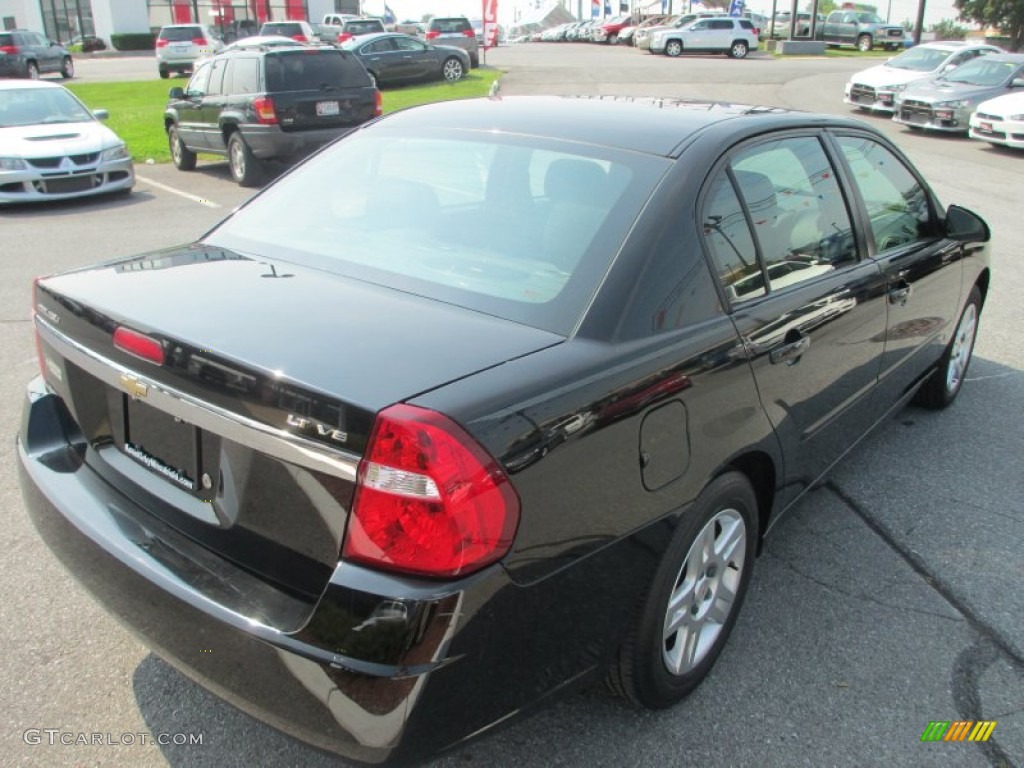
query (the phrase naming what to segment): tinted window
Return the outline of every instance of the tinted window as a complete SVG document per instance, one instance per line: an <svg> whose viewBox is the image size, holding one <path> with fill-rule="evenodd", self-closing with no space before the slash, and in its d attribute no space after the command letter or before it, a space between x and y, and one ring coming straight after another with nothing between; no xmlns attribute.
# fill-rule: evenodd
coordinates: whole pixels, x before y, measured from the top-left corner
<svg viewBox="0 0 1024 768"><path fill-rule="evenodd" d="M738 300L764 295L764 282L754 243L742 206L727 174L722 171L711 185L703 217L703 233L720 279L731 299Z"/></svg>
<svg viewBox="0 0 1024 768"><path fill-rule="evenodd" d="M223 88L224 82L224 77L227 61L223 59L213 60L211 72L206 91L208 95L218 95L229 91ZM230 81L225 84L230 88Z"/></svg>
<svg viewBox="0 0 1024 768"><path fill-rule="evenodd" d="M252 58L232 58L230 62L230 93L235 94L254 93L259 92L258 59Z"/></svg>
<svg viewBox="0 0 1024 768"><path fill-rule="evenodd" d="M768 142L747 150L737 157L732 166L741 196L749 209L754 231L768 274L770 288L776 289L832 270L836 264L856 259L857 253L848 212L831 164L817 139L800 137Z"/></svg>
<svg viewBox="0 0 1024 768"><path fill-rule="evenodd" d="M733 25L732 21L726 20L714 20L710 22L709 21L710 29L717 30L733 30Z"/></svg>
<svg viewBox="0 0 1024 768"><path fill-rule="evenodd" d="M11 34L6 34L0 33L0 46L9 46L13 45L13 39Z"/></svg>
<svg viewBox="0 0 1024 768"><path fill-rule="evenodd" d="M370 85L369 77L361 64L349 54L332 50L309 49L276 53L266 56L265 67L267 91L284 91L315 90L326 84L339 87L354 87Z"/></svg>
<svg viewBox="0 0 1024 768"><path fill-rule="evenodd" d="M362 53L367 54L392 52L394 49L391 38L384 38L371 42L362 49Z"/></svg>
<svg viewBox="0 0 1024 768"><path fill-rule="evenodd" d="M396 47L400 50L421 52L426 49L426 45L419 41L408 38L395 38L394 40Z"/></svg>
<svg viewBox="0 0 1024 768"><path fill-rule="evenodd" d="M211 69L210 62L206 62L198 67L190 79L186 87L186 94L190 96L204 96L207 92Z"/></svg>
<svg viewBox="0 0 1024 768"><path fill-rule="evenodd" d="M193 27L170 27L162 29L160 33L160 39L164 39L173 42L190 42L195 38L205 37L201 28L197 26Z"/></svg>
<svg viewBox="0 0 1024 768"><path fill-rule="evenodd" d="M574 329L644 202L667 167L665 159L550 142L539 148L516 136L410 135L384 126L345 139L278 182L220 226L210 238L216 245L295 261L561 333Z"/></svg>
<svg viewBox="0 0 1024 768"><path fill-rule="evenodd" d="M383 25L378 21L369 20L367 21L350 21L345 26L345 30L354 35L370 34L385 31Z"/></svg>
<svg viewBox="0 0 1024 768"><path fill-rule="evenodd" d="M265 23L260 31L260 36L271 35L279 35L288 37L303 34L302 26L297 23L282 23Z"/></svg>
<svg viewBox="0 0 1024 768"><path fill-rule="evenodd" d="M460 34L465 30L472 28L467 19L463 18L461 19L435 19L431 22L430 27L431 31L436 31L445 34Z"/></svg>
<svg viewBox="0 0 1024 768"><path fill-rule="evenodd" d="M752 21L747 20L739 20L739 24L743 29L750 30L754 29Z"/></svg>
<svg viewBox="0 0 1024 768"><path fill-rule="evenodd" d="M885 147L872 140L858 137L840 137L839 141L868 214L877 249L883 251L911 242L928 235L931 230L929 204L924 188L902 162Z"/></svg>

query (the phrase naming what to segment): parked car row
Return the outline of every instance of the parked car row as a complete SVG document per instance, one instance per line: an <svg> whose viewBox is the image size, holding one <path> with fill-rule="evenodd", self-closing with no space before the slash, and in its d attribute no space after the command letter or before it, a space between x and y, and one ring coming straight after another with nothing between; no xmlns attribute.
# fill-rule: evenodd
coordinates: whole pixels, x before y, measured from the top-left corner
<svg viewBox="0 0 1024 768"><path fill-rule="evenodd" d="M1024 149L1024 54L1008 54L996 46L955 41L940 41L917 46L884 63L854 75L846 85L844 101L860 110L890 114L893 120L912 129L962 134L994 144Z"/></svg>

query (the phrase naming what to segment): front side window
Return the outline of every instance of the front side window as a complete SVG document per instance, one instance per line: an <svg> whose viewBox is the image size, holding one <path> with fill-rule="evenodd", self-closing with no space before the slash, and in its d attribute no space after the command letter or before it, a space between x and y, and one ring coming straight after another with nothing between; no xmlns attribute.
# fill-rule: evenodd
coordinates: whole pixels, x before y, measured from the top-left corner
<svg viewBox="0 0 1024 768"><path fill-rule="evenodd" d="M933 231L928 198L924 187L902 162L887 148L869 138L846 136L837 139L851 170L857 188L866 208L877 250L881 252L910 243L928 236Z"/></svg>
<svg viewBox="0 0 1024 768"><path fill-rule="evenodd" d="M425 44L417 40L409 38L395 38L395 43L398 50L416 52L423 52L426 48Z"/></svg>
<svg viewBox="0 0 1024 768"><path fill-rule="evenodd" d="M198 67L190 79L186 88L186 95L190 97L201 97L206 95L211 72L211 66L210 62L206 62Z"/></svg>

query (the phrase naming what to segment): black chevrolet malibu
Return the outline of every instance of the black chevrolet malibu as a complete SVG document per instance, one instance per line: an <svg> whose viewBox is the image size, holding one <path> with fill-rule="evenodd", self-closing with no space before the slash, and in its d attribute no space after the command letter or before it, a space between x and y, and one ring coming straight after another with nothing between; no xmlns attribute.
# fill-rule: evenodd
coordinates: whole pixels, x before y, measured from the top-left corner
<svg viewBox="0 0 1024 768"><path fill-rule="evenodd" d="M915 167L878 131L848 119L713 103L527 98L446 103L401 112L358 130L279 180L196 243L37 280L33 302L41 375L30 384L18 446L28 510L49 547L94 596L167 661L249 713L318 747L368 762L411 759L459 744L572 687L605 678L627 698L653 709L677 703L709 673L736 620L763 536L783 513L873 426L911 399L935 409L952 403L963 384L990 278L986 224L962 207L943 208Z"/></svg>

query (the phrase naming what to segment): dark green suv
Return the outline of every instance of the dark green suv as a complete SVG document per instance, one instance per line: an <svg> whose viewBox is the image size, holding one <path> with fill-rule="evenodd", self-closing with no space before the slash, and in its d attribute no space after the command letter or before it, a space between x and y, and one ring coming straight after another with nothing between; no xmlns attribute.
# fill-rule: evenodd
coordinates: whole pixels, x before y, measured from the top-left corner
<svg viewBox="0 0 1024 768"><path fill-rule="evenodd" d="M381 95L359 60L351 53L328 46L313 47L297 45L293 47L249 47L221 54L200 62L186 88L172 88L164 118L172 159L179 170L194 170L199 152L227 156L233 178L243 186L257 186L263 179L267 160L296 161L381 113Z"/></svg>

